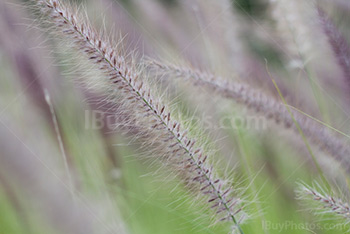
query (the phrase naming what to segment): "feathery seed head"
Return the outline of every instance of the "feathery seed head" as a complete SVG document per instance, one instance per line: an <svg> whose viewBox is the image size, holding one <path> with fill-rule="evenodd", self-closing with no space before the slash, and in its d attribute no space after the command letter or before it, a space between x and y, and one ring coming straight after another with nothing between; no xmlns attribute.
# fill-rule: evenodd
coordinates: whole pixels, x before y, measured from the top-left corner
<svg viewBox="0 0 350 234"><path fill-rule="evenodd" d="M350 155L350 149L343 139L331 133L327 127L316 123L296 110L292 109L290 113L285 105L271 97L258 90L254 89L248 85L241 83L228 82L222 78L213 76L214 75L185 67L176 66L171 64L166 64L152 60L148 65L152 68L156 68L165 74L190 81L197 85L205 87L217 92L221 95L247 107L252 110L263 115L278 124L282 124L287 129L292 128L298 135L298 124L307 138L322 151L324 151L342 164L345 170L350 171L350 161L348 155Z"/></svg>
<svg viewBox="0 0 350 234"><path fill-rule="evenodd" d="M145 78L139 78L144 75L132 61L127 60L125 56L116 53L108 40L102 37L86 22L81 22L82 18L74 14L65 6L60 2L56 0L48 0L46 1L38 1L45 12L49 15L55 26L61 30L63 35L73 40L77 50L82 52L92 62L107 76L107 80L98 77L98 82L103 82L107 91L120 96L120 100L134 118L138 120L141 135L153 136L148 139L148 143L157 146L157 155L161 154L166 164L178 171L180 176L205 197L212 208L216 210L216 216L221 220L227 220L232 222L237 226L241 220L236 218L241 214L242 208L238 199L234 198L232 190L229 185L217 176L213 168L209 163L208 156L202 153L201 146L196 144L196 140L190 138L180 122L174 119L169 108L153 95L149 86Z"/></svg>
<svg viewBox="0 0 350 234"><path fill-rule="evenodd" d="M314 208L311 210L317 215L321 215L330 214L340 218L344 219L346 223L350 223L350 209L349 204L345 202L341 199L333 196L328 193L318 185L318 189L303 184L302 183L297 191L298 199L311 202L314 204Z"/></svg>

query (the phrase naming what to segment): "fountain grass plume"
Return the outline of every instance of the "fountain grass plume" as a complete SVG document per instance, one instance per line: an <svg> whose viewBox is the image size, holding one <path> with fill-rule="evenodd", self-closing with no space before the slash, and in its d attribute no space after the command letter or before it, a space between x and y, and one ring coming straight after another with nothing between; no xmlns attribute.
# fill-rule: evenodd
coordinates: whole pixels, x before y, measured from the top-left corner
<svg viewBox="0 0 350 234"><path fill-rule="evenodd" d="M297 199L301 200L312 206L311 210L314 214L322 216L329 215L342 219L347 225L350 221L350 208L348 203L342 199L336 197L328 192L319 185L313 187L303 184L299 184L298 190L296 191L297 195Z"/></svg>
<svg viewBox="0 0 350 234"><path fill-rule="evenodd" d="M220 221L231 221L241 234L243 232L239 224L242 218L238 218L242 211L242 207L239 200L233 196L232 187L223 179L219 178L214 168L209 162L208 155L206 155L201 145L197 145L196 140L192 139L186 130L180 122L175 120L169 110L169 108L162 104L161 100L152 94L152 90L147 83L145 76L140 70L133 60L119 52L118 48L114 48L108 38L103 36L90 26L84 18L74 12L67 6L56 0L40 0L36 1L49 20L55 28L60 30L62 35L74 44L76 50L81 52L106 76L96 77L96 82L104 83L105 90L113 95L119 96L118 100L124 104L133 115L146 134L150 134L156 137L149 137L149 142L144 144L157 145L157 149L161 151L158 155L162 155L163 162L172 167L194 188L204 197L211 208L215 210L215 215Z"/></svg>
<svg viewBox="0 0 350 234"><path fill-rule="evenodd" d="M205 87L215 91L220 95L233 100L238 103L262 115L278 124L282 124L287 129L292 129L296 132L298 132L293 120L294 117L296 121L307 138L322 151L325 152L341 163L345 170L350 171L350 161L348 157L350 154L350 150L344 139L341 138L329 131L328 127L317 123L295 109L291 109L292 117L291 115L283 103L276 100L260 91L253 88L246 84L240 83L230 82L214 75L187 67L178 66L171 64L167 64L155 61L151 61L149 64L151 68L155 68L166 76L173 76L182 79L188 80L192 82L196 85Z"/></svg>
<svg viewBox="0 0 350 234"><path fill-rule="evenodd" d="M318 12L323 29L328 39L330 45L336 58L339 65L343 72L344 78L345 83L347 84L348 88L346 89L348 94L350 87L350 48L348 43L346 39L327 15L328 14L319 7L318 8Z"/></svg>

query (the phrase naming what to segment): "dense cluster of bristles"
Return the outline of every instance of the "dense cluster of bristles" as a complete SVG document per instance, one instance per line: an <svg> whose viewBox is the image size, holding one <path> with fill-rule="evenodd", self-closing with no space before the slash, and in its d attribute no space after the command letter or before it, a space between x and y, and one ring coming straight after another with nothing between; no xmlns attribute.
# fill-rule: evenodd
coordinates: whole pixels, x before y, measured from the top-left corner
<svg viewBox="0 0 350 234"><path fill-rule="evenodd" d="M323 192L322 193L313 188L312 188L308 186L301 186L300 190L298 191L299 195L299 199L311 199L316 202L315 206L316 205L315 213L319 215L329 214L334 215L335 215L346 220L346 223L350 222L350 209L349 204L345 202L338 198L336 198Z"/></svg>
<svg viewBox="0 0 350 234"><path fill-rule="evenodd" d="M117 54L116 50L112 47L107 39L103 39L93 28L72 12L60 2L56 0L39 0L39 5L48 16L54 25L62 31L63 35L74 41L77 49L85 54L107 77L109 81L109 88L123 96L121 100L127 104L131 111L137 112L136 116L145 126L140 126L146 134L150 133L157 136L157 144L161 144L162 154L166 156L164 161L171 166L180 171L181 177L185 178L187 183L193 184L201 194L205 196L211 208L215 209L218 219L232 221L236 226L241 220L235 217L241 212L241 205L238 199L232 197L232 188L222 180L218 178L212 167L208 162L208 156L203 152L202 147L196 148L196 141L187 137L187 131L182 129L181 125L178 121L173 120L169 110L153 96L150 89L141 75L132 63L128 61L124 56Z"/></svg>
<svg viewBox="0 0 350 234"><path fill-rule="evenodd" d="M261 114L278 124L282 124L286 129L293 128L298 135L297 126L298 124L306 137L323 151L332 156L338 161L343 164L343 166L348 172L350 169L350 161L348 156L350 152L349 148L344 141L333 134L324 126L315 122L299 112L293 109L288 110L284 104L265 94L245 84L240 83L230 82L221 78L208 73L186 67L182 67L153 61L150 64L166 75L171 75L180 78L190 80L196 85L203 86L215 91L219 94L236 102L245 106L251 110Z"/></svg>

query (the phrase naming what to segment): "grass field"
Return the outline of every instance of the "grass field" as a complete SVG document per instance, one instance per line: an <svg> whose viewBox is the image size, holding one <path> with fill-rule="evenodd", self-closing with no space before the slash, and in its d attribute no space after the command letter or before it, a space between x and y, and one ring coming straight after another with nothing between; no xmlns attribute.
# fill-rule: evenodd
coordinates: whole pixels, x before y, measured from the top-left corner
<svg viewBox="0 0 350 234"><path fill-rule="evenodd" d="M252 234L296 233L342 234L350 231L349 183L350 161L350 59L349 2L341 0L294 0L69 0L0 0L0 234L76 234L80 233L147 234L227 233Z"/></svg>

